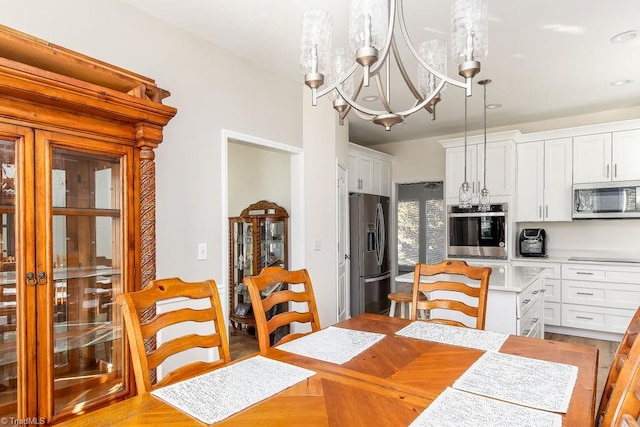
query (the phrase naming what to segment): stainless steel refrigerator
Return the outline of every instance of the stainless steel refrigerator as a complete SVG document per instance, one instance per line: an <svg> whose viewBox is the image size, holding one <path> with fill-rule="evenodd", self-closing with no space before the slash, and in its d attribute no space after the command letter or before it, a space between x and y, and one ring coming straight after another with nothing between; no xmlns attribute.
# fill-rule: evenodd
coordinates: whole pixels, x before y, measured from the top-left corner
<svg viewBox="0 0 640 427"><path fill-rule="evenodd" d="M388 243L389 228L388 223L390 202L388 197L355 193L350 195L349 201L350 217L350 258L351 262L350 283L350 302L351 316L355 316L364 312L371 313L383 313L387 311L389 306L387 295L390 291L390 269Z"/></svg>

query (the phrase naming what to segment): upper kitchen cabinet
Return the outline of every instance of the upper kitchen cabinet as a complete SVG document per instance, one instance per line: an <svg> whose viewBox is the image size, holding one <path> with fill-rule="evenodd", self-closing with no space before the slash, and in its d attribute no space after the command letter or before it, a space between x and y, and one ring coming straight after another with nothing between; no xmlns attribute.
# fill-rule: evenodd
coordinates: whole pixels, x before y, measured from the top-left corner
<svg viewBox="0 0 640 427"><path fill-rule="evenodd" d="M551 140L519 143L517 147L516 194L516 221L571 221L572 171L572 138L561 138Z"/></svg>
<svg viewBox="0 0 640 427"><path fill-rule="evenodd" d="M177 111L161 102L168 94L150 79L13 30L0 25L0 172L2 183L0 193L0 415L4 421L53 423L136 394L128 349L124 338L122 312L115 302L117 294L142 288L155 276L155 173L154 150L162 141L163 128Z"/></svg>
<svg viewBox="0 0 640 427"><path fill-rule="evenodd" d="M491 195L492 201L506 201L512 194L515 179L514 164L515 149L514 151L515 137L520 133L508 132L487 135L488 140L486 150L486 186ZM464 139L441 141L445 149L445 160L446 164L445 179L445 198L450 199L457 199L459 195L459 189L465 178ZM472 189L472 203L477 205L480 192L484 185L484 174L485 166L483 137L476 137L468 138L466 169L466 179Z"/></svg>
<svg viewBox="0 0 640 427"><path fill-rule="evenodd" d="M640 156L640 129L629 130L574 137L573 156L574 160L573 177L573 183L588 183L612 181L640 180L640 164L637 160Z"/></svg>
<svg viewBox="0 0 640 427"><path fill-rule="evenodd" d="M351 143L349 145L348 186L349 192L364 193L385 196L389 197L391 193L391 161L393 157L387 154L373 150Z"/></svg>

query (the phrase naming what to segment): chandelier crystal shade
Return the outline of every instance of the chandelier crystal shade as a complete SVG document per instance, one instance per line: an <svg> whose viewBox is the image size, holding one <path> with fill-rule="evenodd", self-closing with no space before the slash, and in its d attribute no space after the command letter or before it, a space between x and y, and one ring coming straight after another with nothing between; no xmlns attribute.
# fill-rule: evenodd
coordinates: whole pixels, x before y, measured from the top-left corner
<svg viewBox="0 0 640 427"><path fill-rule="evenodd" d="M443 40L434 40L423 43L416 48L409 36L404 17L403 0L351 0L349 23L349 60L331 54L332 22L330 14L322 11L309 11L304 14L302 25L301 50L301 64L306 83L312 90L312 105L317 105L318 98L330 93L341 122L352 109L358 117L381 125L388 131L395 125L404 122L405 118L424 109L435 120L435 109L446 86L451 85L465 90L465 96L472 96L472 78L480 71L480 65L487 55L487 11L486 0L454 0L451 10L451 58L458 67L458 73L464 80L447 77L447 46ZM395 72L401 77L414 100L410 105L396 106L391 104L391 80ZM359 104L356 100L363 88L374 83L380 102L380 109ZM410 58L417 63L418 69L417 85L412 79L403 62L398 47L398 42L403 42ZM333 67L328 66L332 56L340 59L333 59ZM391 61L395 64L392 72Z"/></svg>

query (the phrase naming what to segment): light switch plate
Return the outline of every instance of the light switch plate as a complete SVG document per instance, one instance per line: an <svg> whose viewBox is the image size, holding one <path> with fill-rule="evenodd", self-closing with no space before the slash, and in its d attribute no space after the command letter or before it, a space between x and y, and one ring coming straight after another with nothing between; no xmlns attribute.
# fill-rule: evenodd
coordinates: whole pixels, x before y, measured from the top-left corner
<svg viewBox="0 0 640 427"><path fill-rule="evenodd" d="M207 247L207 243L198 243L198 255L197 259L200 260L206 260L208 256L207 251L208 253Z"/></svg>

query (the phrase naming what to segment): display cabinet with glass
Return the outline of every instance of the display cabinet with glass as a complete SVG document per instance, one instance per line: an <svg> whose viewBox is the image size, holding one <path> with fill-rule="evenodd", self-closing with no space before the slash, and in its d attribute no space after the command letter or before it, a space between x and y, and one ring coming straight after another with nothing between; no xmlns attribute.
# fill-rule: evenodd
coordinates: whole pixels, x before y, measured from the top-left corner
<svg viewBox="0 0 640 427"><path fill-rule="evenodd" d="M177 111L160 101L169 94L149 79L7 28L0 26L0 43L4 47L0 59L0 207L0 417L13 423L55 423L101 406L136 395L127 346L122 338L122 316L114 298L120 293L139 289L155 276L155 166L152 152L162 140L162 129Z"/></svg>
<svg viewBox="0 0 640 427"><path fill-rule="evenodd" d="M230 259L230 292L230 306L229 319L232 326L236 328L256 325L247 288L243 283L244 277L259 274L264 267L271 266L279 266L283 268L288 268L288 215L285 209L277 204L262 200L245 208L239 217L229 217ZM265 296L276 289L269 289L264 292Z"/></svg>

